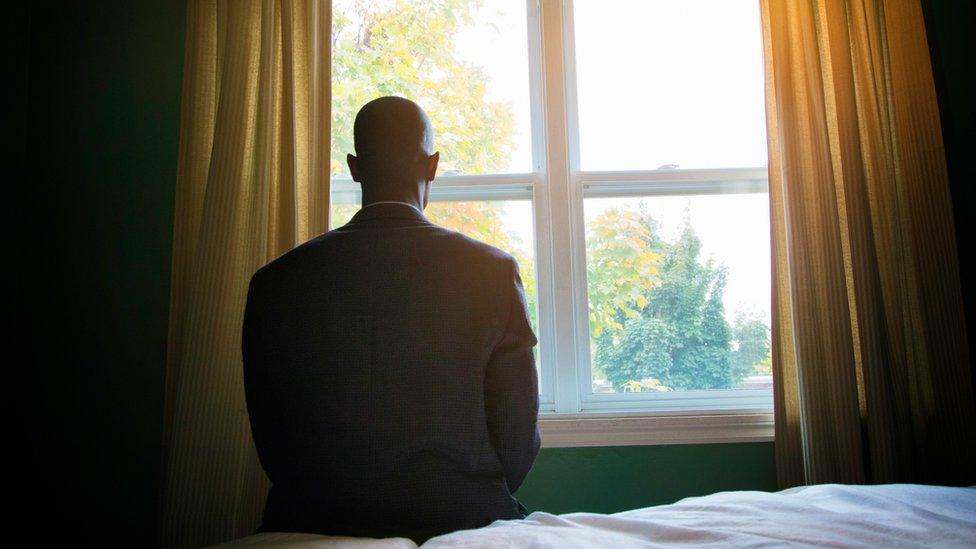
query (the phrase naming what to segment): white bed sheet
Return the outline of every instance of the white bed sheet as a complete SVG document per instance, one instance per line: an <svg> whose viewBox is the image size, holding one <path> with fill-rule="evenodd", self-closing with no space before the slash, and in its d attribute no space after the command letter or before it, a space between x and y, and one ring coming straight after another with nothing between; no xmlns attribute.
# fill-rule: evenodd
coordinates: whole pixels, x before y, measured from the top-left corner
<svg viewBox="0 0 976 549"><path fill-rule="evenodd" d="M575 513L558 515L535 511L524 520L498 521L484 528L456 532L431 539L421 547L426 549L461 548L606 548L697 546L732 547L782 546L837 547L976 547L976 489L901 484L895 485L859 486L833 484L794 488L775 493L738 491L684 499L676 503L613 514ZM401 538L378 540L343 538L302 534L259 534L223 547L281 547L311 549L342 547L378 549L417 547L411 541Z"/></svg>

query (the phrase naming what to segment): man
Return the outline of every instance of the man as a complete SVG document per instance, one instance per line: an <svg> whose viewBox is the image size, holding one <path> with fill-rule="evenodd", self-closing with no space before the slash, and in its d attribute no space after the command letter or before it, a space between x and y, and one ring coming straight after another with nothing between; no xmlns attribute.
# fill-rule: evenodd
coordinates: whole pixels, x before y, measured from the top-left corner
<svg viewBox="0 0 976 549"><path fill-rule="evenodd" d="M538 452L538 388L532 348L537 342L529 323L518 265L509 254L428 222L423 213L440 156L433 149L433 129L422 108L404 98L382 97L363 106L354 123L355 156L347 156L351 175L362 187L363 207L348 223L290 251L255 273L250 285L243 328L244 382L251 425L259 458L272 483L260 531L287 531L374 537L406 536L420 544L433 535L487 525L495 520L523 518L524 508L511 494L519 488Z"/></svg>

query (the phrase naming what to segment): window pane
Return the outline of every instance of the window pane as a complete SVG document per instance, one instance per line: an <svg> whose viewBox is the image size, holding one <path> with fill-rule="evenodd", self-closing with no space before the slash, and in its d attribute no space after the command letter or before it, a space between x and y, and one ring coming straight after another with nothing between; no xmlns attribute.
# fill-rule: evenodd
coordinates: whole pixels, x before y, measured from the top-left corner
<svg viewBox="0 0 976 549"><path fill-rule="evenodd" d="M771 389L770 352L770 266L768 198L766 193L741 194L604 198L584 199L593 392L599 393L725 389Z"/></svg>
<svg viewBox="0 0 976 549"><path fill-rule="evenodd" d="M533 213L532 199L451 201L436 200L436 191L432 189L432 199L425 211L425 215L433 222L499 248L511 254L517 261L525 292L530 319L534 331L538 336L537 291L535 264ZM342 201L332 203L332 227L342 226L359 210L360 198L354 191L332 193ZM541 384L541 365L538 344L534 350Z"/></svg>
<svg viewBox="0 0 976 549"><path fill-rule="evenodd" d="M574 4L575 36L580 134L580 161L582 170L647 170L665 167L682 168L755 167L766 165L763 69L759 2L755 0L577 0Z"/></svg>
<svg viewBox="0 0 976 549"><path fill-rule="evenodd" d="M526 8L525 0L494 0L487 2L428 0L333 0L332 121L331 174L348 176L345 155L353 152L353 122L358 109L368 101L383 95L401 95L419 102L434 122L436 148L441 152L440 173L444 175L532 172Z"/></svg>

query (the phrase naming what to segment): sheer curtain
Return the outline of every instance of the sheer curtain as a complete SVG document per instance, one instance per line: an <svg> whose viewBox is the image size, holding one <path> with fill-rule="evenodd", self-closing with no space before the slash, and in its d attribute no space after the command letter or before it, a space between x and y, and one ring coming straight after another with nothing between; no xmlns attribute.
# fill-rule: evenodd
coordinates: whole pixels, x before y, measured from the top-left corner
<svg viewBox="0 0 976 549"><path fill-rule="evenodd" d="M267 485L251 440L243 392L239 333L250 274L269 260L327 229L331 6L329 0L189 0L188 7L175 228L164 435L163 492L160 538L162 547L202 546L249 534L259 523Z"/></svg>
<svg viewBox="0 0 976 549"><path fill-rule="evenodd" d="M777 468L781 486L833 482L856 483L910 482L958 484L975 483L976 415L974 408L950 200L937 105L919 0L762 0L765 57L774 281L773 320Z"/></svg>

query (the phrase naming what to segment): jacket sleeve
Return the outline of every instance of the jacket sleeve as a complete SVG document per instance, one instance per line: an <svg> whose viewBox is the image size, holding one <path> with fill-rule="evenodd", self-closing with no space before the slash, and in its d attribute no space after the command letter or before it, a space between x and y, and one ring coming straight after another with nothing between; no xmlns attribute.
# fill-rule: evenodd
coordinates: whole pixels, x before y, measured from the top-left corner
<svg viewBox="0 0 976 549"><path fill-rule="evenodd" d="M538 383L533 350L537 340L529 321L522 281L520 277L517 264L513 259L509 259L506 266L506 281L503 289L509 312L503 334L493 350L485 374L485 404L489 435L504 472L509 490L514 493L521 485L539 451L540 441L537 419L539 406L538 395Z"/></svg>
<svg viewBox="0 0 976 549"><path fill-rule="evenodd" d="M259 458L265 471L271 476L271 471L274 467L276 441L272 440L271 411L268 400L269 388L260 331L258 298L259 274L255 274L249 285L243 320L241 344L243 363L243 379L246 404L253 438Z"/></svg>

